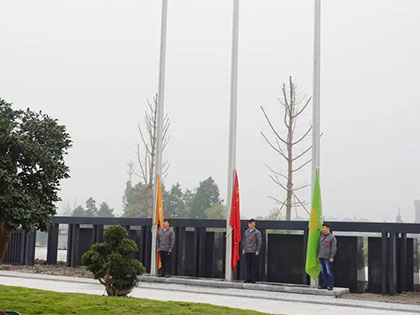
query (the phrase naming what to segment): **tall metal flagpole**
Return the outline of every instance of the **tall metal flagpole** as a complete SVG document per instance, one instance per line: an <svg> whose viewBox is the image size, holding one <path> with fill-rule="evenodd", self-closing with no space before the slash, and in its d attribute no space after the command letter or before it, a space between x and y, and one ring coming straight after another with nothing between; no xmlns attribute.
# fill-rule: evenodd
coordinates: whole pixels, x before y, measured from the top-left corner
<svg viewBox="0 0 420 315"><path fill-rule="evenodd" d="M314 19L314 53L313 76L313 112L312 117L313 120L312 125L313 125L312 132L312 188L314 186L316 170L320 168L320 55L320 51L321 11L321 0L315 0Z"/></svg>
<svg viewBox="0 0 420 315"><path fill-rule="evenodd" d="M314 53L313 76L313 107L312 138L312 196L313 194L316 172L320 167L320 57L321 49L320 51L321 43L321 0L315 0L314 11ZM311 278L311 286L315 288L318 284L317 282Z"/></svg>
<svg viewBox="0 0 420 315"><path fill-rule="evenodd" d="M153 276L157 275L157 250L156 246L157 224L155 224L156 216L156 209L158 188L157 183L157 177L161 174L162 164L162 137L164 109L164 99L165 77L165 67L166 45L167 17L167 0L162 0L162 9L161 32L160 54L159 75L157 120L156 161L155 165L154 194L152 213L152 242L151 265L150 274Z"/></svg>
<svg viewBox="0 0 420 315"><path fill-rule="evenodd" d="M229 225L231 209L231 204L233 189L233 178L236 165L236 142L237 120L237 87L238 65L238 37L239 15L239 0L233 0L233 22L232 45L231 74L230 109L229 138L229 150L228 173L227 199L226 242L226 250L225 273L225 280L232 281L232 275L231 260L232 254L232 227Z"/></svg>

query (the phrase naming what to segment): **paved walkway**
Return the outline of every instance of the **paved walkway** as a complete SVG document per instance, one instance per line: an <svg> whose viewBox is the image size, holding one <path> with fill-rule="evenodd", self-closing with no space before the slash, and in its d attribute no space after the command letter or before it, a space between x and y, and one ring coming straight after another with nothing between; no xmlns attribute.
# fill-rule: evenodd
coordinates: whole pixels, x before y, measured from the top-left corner
<svg viewBox="0 0 420 315"><path fill-rule="evenodd" d="M245 283L242 281L235 281L229 282L222 279L216 279L176 276L168 278L164 277L152 277L148 275L141 275L141 282L148 282L166 284L174 284L192 286L197 286L209 288L240 289L246 289L246 291L257 291L290 293L294 293L306 295L311 295L335 297L339 297L349 292L349 288L339 288L335 287L332 291L326 290L320 290L316 288L313 288L307 285L295 284L277 283L269 282Z"/></svg>
<svg viewBox="0 0 420 315"><path fill-rule="evenodd" d="M130 294L135 297L166 301L178 301L195 302L254 310L275 314L304 315L302 314L320 315L330 314L351 315L355 313L367 315L392 315L420 314L420 307L385 303L345 300L327 296L316 296L286 293L256 291L252 290L225 288L211 288L186 285L143 282ZM64 292L71 292L101 295L105 294L104 289L96 280L70 277L55 276L4 271L0 271L0 284Z"/></svg>

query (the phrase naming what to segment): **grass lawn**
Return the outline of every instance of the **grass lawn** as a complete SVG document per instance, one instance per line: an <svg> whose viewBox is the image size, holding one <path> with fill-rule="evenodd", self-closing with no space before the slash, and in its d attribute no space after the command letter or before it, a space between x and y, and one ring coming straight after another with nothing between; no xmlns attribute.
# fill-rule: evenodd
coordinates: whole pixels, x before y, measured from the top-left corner
<svg viewBox="0 0 420 315"><path fill-rule="evenodd" d="M188 314L215 314L219 315L232 314L239 315L244 314L264 314L257 312L210 305L184 302L164 302L144 299L132 298L122 298L70 293L60 293L48 291L16 287L4 286L0 285L0 310L13 310L19 312L23 315L30 314L82 314L86 315L91 314L153 314L167 315Z"/></svg>

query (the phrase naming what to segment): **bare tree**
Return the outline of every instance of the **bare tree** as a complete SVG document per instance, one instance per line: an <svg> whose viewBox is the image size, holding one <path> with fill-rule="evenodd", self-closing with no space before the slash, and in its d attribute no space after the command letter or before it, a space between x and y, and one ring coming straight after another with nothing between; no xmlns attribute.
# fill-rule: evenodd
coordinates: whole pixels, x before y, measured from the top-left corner
<svg viewBox="0 0 420 315"><path fill-rule="evenodd" d="M141 140L141 144L137 144L137 158L139 171L130 166L131 172L138 176L146 187L135 206L131 212L133 214L138 206L146 199L148 203L148 216L151 216L153 200L153 185L156 162L157 128L157 119L158 105L157 96L156 94L152 101L148 100L148 109L145 113L143 129L140 123L138 124L138 128ZM162 144L162 152L164 151L169 141L169 136L168 132L170 124L168 115L165 115L163 123ZM163 161L161 179L163 182L167 175L169 165L168 161Z"/></svg>
<svg viewBox="0 0 420 315"><path fill-rule="evenodd" d="M287 85L283 83L282 90L282 97L279 101L284 111L284 114L279 124L285 125L286 131L284 136L279 132L280 126L276 126L263 107L261 109L273 136L269 138L262 131L261 134L269 146L285 160L287 164L287 173L285 174L266 165L271 173L270 178L287 193L285 200L273 197L270 197L280 205L277 216L285 205L286 211L286 220L291 220L291 215L292 207L302 206L306 203L300 201L295 192L305 188L307 184L295 187L293 182L294 174L302 169L311 162L311 159L304 160L306 153L310 152L312 147L309 146L302 150L295 150L296 147L305 143L304 141L311 132L312 127L310 127L299 137L295 139L296 126L299 118L308 106L312 98L306 99L300 96L296 85L291 76Z"/></svg>

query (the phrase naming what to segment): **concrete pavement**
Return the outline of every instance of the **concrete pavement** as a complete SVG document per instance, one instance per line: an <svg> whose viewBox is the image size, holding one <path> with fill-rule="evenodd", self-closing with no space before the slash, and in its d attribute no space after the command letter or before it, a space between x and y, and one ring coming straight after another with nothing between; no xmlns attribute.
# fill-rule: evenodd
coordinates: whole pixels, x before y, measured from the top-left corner
<svg viewBox="0 0 420 315"><path fill-rule="evenodd" d="M229 288L199 287L200 286L172 283L142 282L133 291L130 296L165 301L181 301L203 303L253 310L275 314L304 315L302 314L321 315L329 314L352 315L356 313L369 315L387 315L420 314L420 307L387 303L348 300L327 296L316 296L291 293ZM103 286L93 279L34 274L6 271L0 271L0 284L6 285L48 290L59 292L69 292L101 295L105 294Z"/></svg>
<svg viewBox="0 0 420 315"><path fill-rule="evenodd" d="M349 288L338 288L336 287L332 290L320 290L316 288L311 288L310 286L306 285L266 282L246 283L242 281L235 281L229 282L222 279L215 279L177 276L168 278L164 277L152 277L148 275L141 275L141 282L146 282L170 284L176 284L214 288L237 289L243 289L255 291L269 291L274 292L295 293L307 295L327 296L334 297L339 297L349 292Z"/></svg>

